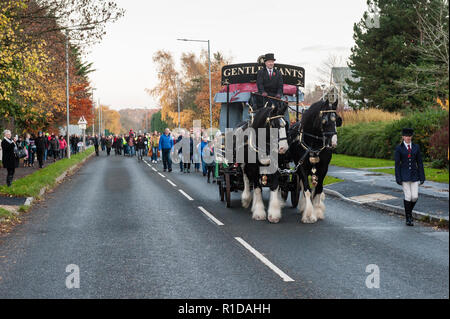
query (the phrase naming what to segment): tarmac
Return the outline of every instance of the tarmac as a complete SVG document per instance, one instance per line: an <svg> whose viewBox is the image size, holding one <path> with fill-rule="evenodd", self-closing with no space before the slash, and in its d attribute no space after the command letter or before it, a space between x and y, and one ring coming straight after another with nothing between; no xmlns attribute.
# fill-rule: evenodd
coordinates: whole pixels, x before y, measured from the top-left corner
<svg viewBox="0 0 450 319"><path fill-rule="evenodd" d="M378 209L389 213L393 213L404 216L403 195L402 187L396 184L394 175L376 172L369 169L357 169L333 166L329 166L328 176L336 177L344 181L332 184L326 186L324 192L328 195L338 197L347 201ZM425 183L419 187L419 199L413 211L413 217L418 220L434 222L448 227L449 215L449 184L440 183L429 181L425 181ZM28 198L9 197L0 195L0 207L7 209L13 209L25 204Z"/></svg>
<svg viewBox="0 0 450 319"><path fill-rule="evenodd" d="M332 184L325 186L325 193L349 201L363 205L377 208L391 213L395 213L404 216L403 195L402 187L396 183L394 175L376 172L369 169L356 169L333 166L330 166L327 175L344 180L341 182ZM448 226L449 214L449 184L439 183L425 180L425 184L419 186L419 199L414 209L413 215L416 219L426 221L438 222L444 225Z"/></svg>

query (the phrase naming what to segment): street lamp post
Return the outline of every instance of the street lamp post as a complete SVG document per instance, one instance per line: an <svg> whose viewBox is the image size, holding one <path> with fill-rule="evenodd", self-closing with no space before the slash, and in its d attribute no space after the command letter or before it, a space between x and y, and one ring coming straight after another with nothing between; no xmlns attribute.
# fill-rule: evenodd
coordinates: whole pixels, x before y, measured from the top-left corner
<svg viewBox="0 0 450 319"><path fill-rule="evenodd" d="M96 136L95 135L95 103L94 94L94 90L96 90L96 88L91 88L92 90L92 97L93 113L92 130L92 137Z"/></svg>
<svg viewBox="0 0 450 319"><path fill-rule="evenodd" d="M203 40L185 39L176 39L180 41L199 42L207 42L208 44L208 55L209 83L209 98L210 126L210 135L212 135L212 97L211 78L211 68L210 49L210 40Z"/></svg>
<svg viewBox="0 0 450 319"><path fill-rule="evenodd" d="M69 45L69 31L70 30L66 29L66 48L65 46L66 54L66 127L66 139L68 145L69 143L69 136L70 138L69 131L69 102L69 49L68 51ZM67 155L70 160L71 157L71 152L70 147L67 147Z"/></svg>
<svg viewBox="0 0 450 319"><path fill-rule="evenodd" d="M180 106L179 89L179 83L177 74L175 78L176 80L177 97L178 113L178 127L180 130L180 120L181 122L180 115Z"/></svg>

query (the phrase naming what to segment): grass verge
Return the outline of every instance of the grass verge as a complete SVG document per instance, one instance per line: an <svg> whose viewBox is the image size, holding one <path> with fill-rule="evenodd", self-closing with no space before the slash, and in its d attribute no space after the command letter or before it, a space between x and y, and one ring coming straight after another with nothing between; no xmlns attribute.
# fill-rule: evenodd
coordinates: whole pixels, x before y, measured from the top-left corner
<svg viewBox="0 0 450 319"><path fill-rule="evenodd" d="M0 208L0 219L6 218L7 219L11 218L15 215L13 213L3 208Z"/></svg>
<svg viewBox="0 0 450 319"><path fill-rule="evenodd" d="M356 156L352 156L341 154L333 154L333 156L330 165L352 168L368 168L387 167L391 167L395 166L395 162L392 160L381 159L360 157ZM443 183L449 183L449 171L446 169L437 169L430 167L432 163L424 163L425 175L427 180L432 181ZM370 171L385 173L395 175L395 168L386 168L384 169L374 169Z"/></svg>
<svg viewBox="0 0 450 319"><path fill-rule="evenodd" d="M365 168L384 167L395 166L395 161L391 160L372 158L368 158L355 156L351 156L342 154L333 154L332 159L330 165L345 167L352 168Z"/></svg>
<svg viewBox="0 0 450 319"><path fill-rule="evenodd" d="M326 185L327 185L339 182L341 182L344 180L330 176L326 176L323 182L324 187Z"/></svg>
<svg viewBox="0 0 450 319"><path fill-rule="evenodd" d="M7 187L6 185L0 186L0 193L3 194L22 197L37 197L41 189L47 186L51 187L56 183L56 178L69 168L76 164L81 162L85 158L94 152L94 148L90 147L84 152L74 155L69 159L65 158L31 174L13 182L11 187Z"/></svg>
<svg viewBox="0 0 450 319"><path fill-rule="evenodd" d="M438 169L424 167L425 173L425 175L427 180L442 183L449 183L449 171L445 169ZM395 175L395 169L375 169L372 171L376 172L380 172Z"/></svg>

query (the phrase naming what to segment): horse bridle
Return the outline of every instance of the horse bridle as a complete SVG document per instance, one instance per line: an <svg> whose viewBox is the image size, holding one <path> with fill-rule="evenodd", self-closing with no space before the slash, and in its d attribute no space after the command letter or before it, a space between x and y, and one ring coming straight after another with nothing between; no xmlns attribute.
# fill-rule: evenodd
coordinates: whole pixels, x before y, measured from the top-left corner
<svg viewBox="0 0 450 319"><path fill-rule="evenodd" d="M281 138L278 138L278 143L283 140L288 140L286 126L286 122L284 118L284 115L275 115L277 116L268 117L266 120L265 124L270 126L268 127L272 129L271 122L276 119L280 119L280 128L285 128L286 132L286 136ZM256 146L252 145L251 144L251 137L249 140L249 147L251 147L255 152L259 152L258 148ZM252 114L252 118L251 120L250 127L253 123L253 118L254 120L253 114ZM249 106L251 109L251 113L253 113L255 113L255 111ZM267 107L268 102L267 102L264 107L264 108ZM276 106L272 105L272 109L276 108L274 107Z"/></svg>
<svg viewBox="0 0 450 319"><path fill-rule="evenodd" d="M328 147L329 149L329 144L328 146L326 142L327 140L327 136L329 135L333 136L337 133L336 131L332 132L324 132L323 129L323 124L321 121L321 135L323 136L319 136L307 133L303 131L303 128L300 124L299 129L299 134L298 139L300 143L301 146L306 150L305 154L310 153L314 154L319 155L321 151ZM304 140L305 135L314 139L322 141L322 145L323 146L318 149L313 149L309 146L308 146ZM337 114L335 110L327 110L319 112L321 118L323 113L333 113Z"/></svg>

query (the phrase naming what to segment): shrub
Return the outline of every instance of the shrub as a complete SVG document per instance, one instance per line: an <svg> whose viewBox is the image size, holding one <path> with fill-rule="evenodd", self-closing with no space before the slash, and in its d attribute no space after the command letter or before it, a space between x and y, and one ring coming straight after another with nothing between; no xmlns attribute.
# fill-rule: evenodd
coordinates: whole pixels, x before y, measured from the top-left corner
<svg viewBox="0 0 450 319"><path fill-rule="evenodd" d="M449 162L449 124L446 125L437 131L431 136L430 141L430 147L429 151L430 155L433 160L433 165L438 168L442 168L448 166Z"/></svg>
<svg viewBox="0 0 450 319"><path fill-rule="evenodd" d="M408 127L413 128L415 132L412 141L420 146L424 160L431 160L430 147L431 135L448 122L448 111L437 109L429 109L423 112L418 112L398 120L387 122L381 122L361 123L353 125L349 125L338 128L338 146L335 152L349 155L367 157L393 159L394 155L395 146L401 142L401 132L403 128Z"/></svg>
<svg viewBox="0 0 450 319"><path fill-rule="evenodd" d="M401 113L389 112L380 109L370 108L369 109L359 110L340 110L339 113L343 120L343 125L352 125L360 123L381 122L387 122L401 119L402 117Z"/></svg>

